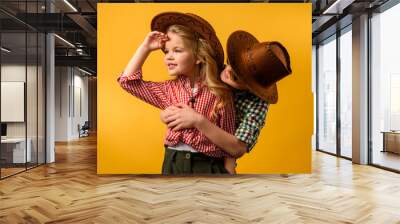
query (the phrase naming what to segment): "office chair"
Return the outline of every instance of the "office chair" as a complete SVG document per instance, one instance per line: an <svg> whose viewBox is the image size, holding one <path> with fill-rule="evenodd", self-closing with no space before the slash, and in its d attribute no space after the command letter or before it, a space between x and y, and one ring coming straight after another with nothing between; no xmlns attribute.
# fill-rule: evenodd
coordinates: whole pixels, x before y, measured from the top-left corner
<svg viewBox="0 0 400 224"><path fill-rule="evenodd" d="M84 125L81 127L79 127L81 125L78 125L79 132L79 138L82 137L86 137L90 134L88 133L90 128L89 121L85 121Z"/></svg>

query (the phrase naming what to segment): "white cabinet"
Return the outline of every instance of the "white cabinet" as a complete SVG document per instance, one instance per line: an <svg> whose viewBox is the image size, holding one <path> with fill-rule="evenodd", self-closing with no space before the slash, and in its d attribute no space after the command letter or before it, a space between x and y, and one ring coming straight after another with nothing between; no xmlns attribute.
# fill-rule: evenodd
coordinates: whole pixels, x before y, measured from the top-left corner
<svg viewBox="0 0 400 224"><path fill-rule="evenodd" d="M400 154L400 132L392 131L390 132L382 132L383 134L383 152L390 152Z"/></svg>
<svg viewBox="0 0 400 224"><path fill-rule="evenodd" d="M12 152L12 163L20 163L31 162L32 160L32 154L31 152L32 142L30 138L27 138L27 140L25 143L25 138L8 138L6 139L2 139L1 141L2 147L2 151L8 151ZM27 141L27 147L25 152L25 145ZM27 159L27 161L24 160Z"/></svg>

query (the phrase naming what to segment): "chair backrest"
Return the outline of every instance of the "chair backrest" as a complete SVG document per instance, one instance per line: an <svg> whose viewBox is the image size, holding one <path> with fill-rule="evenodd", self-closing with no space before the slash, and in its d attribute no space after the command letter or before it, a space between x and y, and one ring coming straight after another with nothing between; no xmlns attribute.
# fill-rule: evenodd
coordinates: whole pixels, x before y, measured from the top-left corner
<svg viewBox="0 0 400 224"><path fill-rule="evenodd" d="M84 128L89 129L90 125L89 126L89 121L85 121L84 125L81 127Z"/></svg>

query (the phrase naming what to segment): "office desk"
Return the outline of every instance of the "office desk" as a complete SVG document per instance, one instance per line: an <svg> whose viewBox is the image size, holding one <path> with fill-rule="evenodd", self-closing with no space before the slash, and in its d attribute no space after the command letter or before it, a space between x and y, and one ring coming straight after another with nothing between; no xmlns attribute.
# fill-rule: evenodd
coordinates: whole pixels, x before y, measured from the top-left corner
<svg viewBox="0 0 400 224"><path fill-rule="evenodd" d="M387 131L383 132L380 133L383 133L383 148L382 152L390 152L400 154L400 132L398 131Z"/></svg>
<svg viewBox="0 0 400 224"><path fill-rule="evenodd" d="M32 142L30 138L27 138L27 142L26 153L25 155L25 138L8 138L4 139L1 139L1 153L2 159L6 159L6 163L20 163L31 162L31 146ZM27 161L24 160L27 159Z"/></svg>

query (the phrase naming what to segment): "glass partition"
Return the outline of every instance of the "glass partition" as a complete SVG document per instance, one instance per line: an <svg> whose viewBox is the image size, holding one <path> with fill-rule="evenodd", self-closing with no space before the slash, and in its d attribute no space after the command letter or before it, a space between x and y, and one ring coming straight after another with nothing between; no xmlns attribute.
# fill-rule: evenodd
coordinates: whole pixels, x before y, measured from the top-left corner
<svg viewBox="0 0 400 224"><path fill-rule="evenodd" d="M400 34L396 28L400 19L400 3L382 13L376 14L371 18L371 27L372 33L371 42L371 57L372 63L371 70L371 133L372 147L371 162L376 165L400 171L400 66L398 54L400 51Z"/></svg>
<svg viewBox="0 0 400 224"><path fill-rule="evenodd" d="M336 36L333 36L319 45L318 50L318 113L318 149L327 152L336 154L336 84Z"/></svg>
<svg viewBox="0 0 400 224"><path fill-rule="evenodd" d="M344 30L340 37L340 140L340 154L345 157L352 158L352 37L351 26L350 26Z"/></svg>
<svg viewBox="0 0 400 224"><path fill-rule="evenodd" d="M0 12L0 35L1 55L0 59L1 103L0 107L2 136L0 147L0 178L4 178L41 164L45 163L45 60L46 56L45 47L45 34L17 19L17 17L24 16L26 12L31 13L44 13L44 1L0 1L0 7L16 10L10 14L3 11Z"/></svg>
<svg viewBox="0 0 400 224"><path fill-rule="evenodd" d="M27 133L26 118L27 70L26 62L27 58L26 47L26 32L16 32L4 33L1 34L1 88L1 121L3 129L1 144L1 175L4 177L20 172L26 169L26 161L30 162L31 151L27 149L26 133Z"/></svg>

